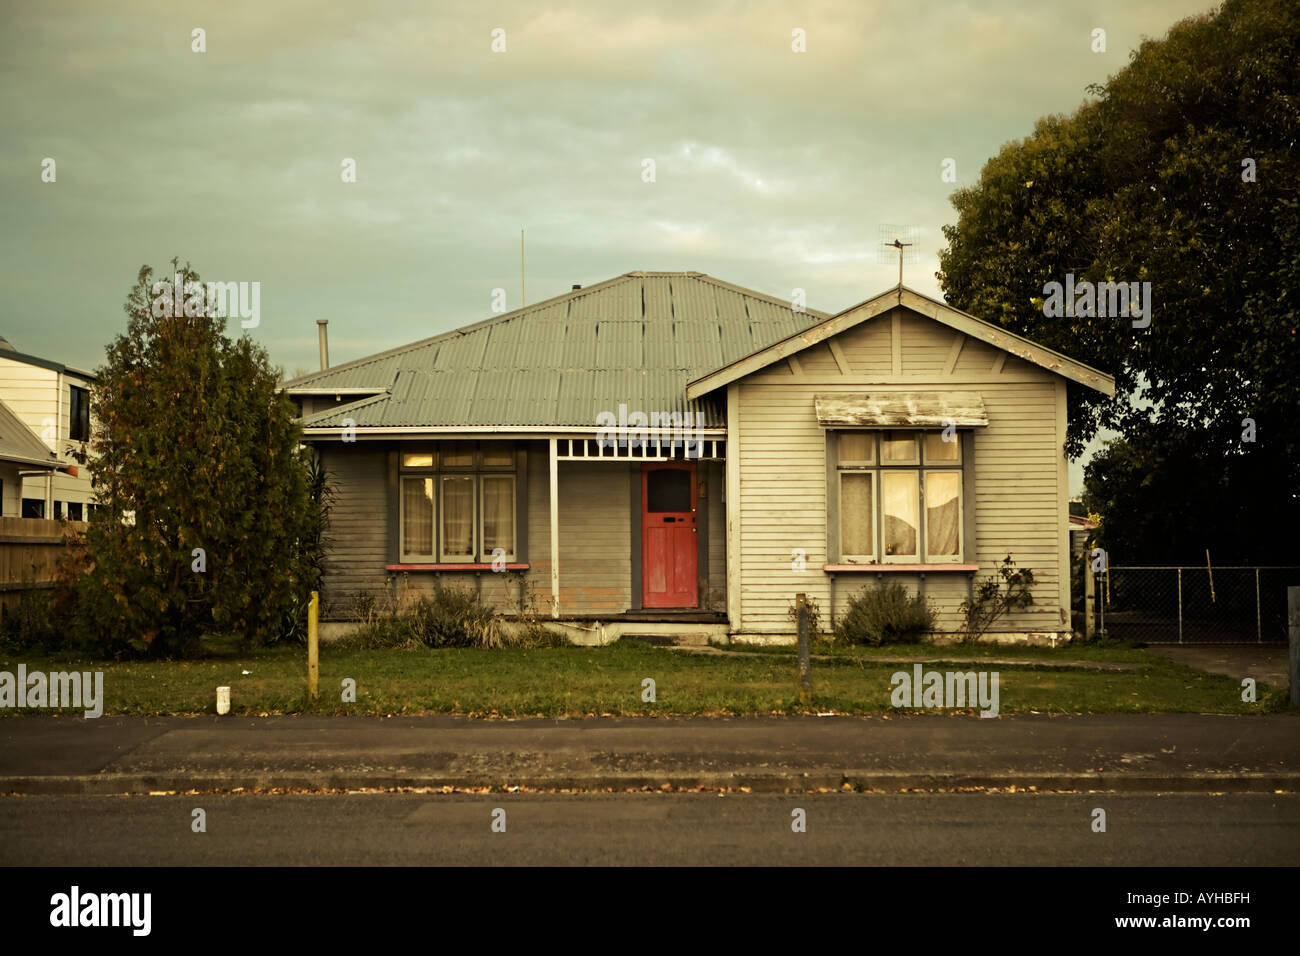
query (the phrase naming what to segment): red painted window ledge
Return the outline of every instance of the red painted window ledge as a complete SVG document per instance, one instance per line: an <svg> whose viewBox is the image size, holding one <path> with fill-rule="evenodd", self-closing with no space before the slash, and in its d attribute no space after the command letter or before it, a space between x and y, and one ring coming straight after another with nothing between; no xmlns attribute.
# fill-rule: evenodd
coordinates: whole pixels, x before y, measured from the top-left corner
<svg viewBox="0 0 1300 956"><path fill-rule="evenodd" d="M385 569L389 571L492 571L494 566L490 563L434 563L432 564L386 564ZM531 565L527 563L507 563L503 569L508 571L529 570Z"/></svg>
<svg viewBox="0 0 1300 956"><path fill-rule="evenodd" d="M834 573L889 573L900 572L923 573L948 571L955 572L974 572L980 569L980 564L850 564L846 565L822 565L822 571Z"/></svg>

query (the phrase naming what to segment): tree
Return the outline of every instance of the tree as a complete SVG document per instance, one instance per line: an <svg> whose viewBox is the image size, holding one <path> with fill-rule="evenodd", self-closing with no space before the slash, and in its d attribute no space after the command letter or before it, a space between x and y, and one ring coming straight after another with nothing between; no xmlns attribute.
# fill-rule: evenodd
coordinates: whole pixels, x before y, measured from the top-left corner
<svg viewBox="0 0 1300 956"><path fill-rule="evenodd" d="M1203 563L1208 548L1216 564L1294 564L1294 535L1287 532L1287 515L1295 513L1278 509L1293 493L1282 474L1271 468L1263 457L1235 454L1227 442L1210 442L1186 429L1148 424L1134 430L1129 437L1108 443L1085 467L1084 509L1103 516L1095 542L1127 564Z"/></svg>
<svg viewBox="0 0 1300 956"><path fill-rule="evenodd" d="M1071 389L1067 452L1075 458L1101 425L1118 430L1128 442L1094 471L1107 474L1108 490L1094 489L1093 498L1114 503L1141 499L1226 542L1235 537L1228 521L1248 522L1261 540L1265 528L1300 524L1300 349L1294 312L1300 283L1300 207L1293 170L1300 118L1300 7L1291 0L1227 0L1218 12L1177 23L1164 40L1145 40L1126 67L1092 92L1097 96L1070 116L1041 119L1030 138L1009 144L984 167L979 184L953 194L959 222L944 229L950 245L940 256L940 280L950 303L1116 375L1117 394L1112 400L1086 389ZM1049 317L1044 314L1044 286L1071 273L1077 282L1151 282L1151 326L1134 329L1129 318ZM1187 514L1181 505L1189 487L1213 481L1203 489L1205 512ZM1170 524L1130 515L1124 519L1152 529ZM1133 526L1115 534L1137 543ZM1157 460L1185 465L1149 468ZM1103 529L1116 515L1103 511ZM1118 482L1137 483L1121 494Z"/></svg>
<svg viewBox="0 0 1300 956"><path fill-rule="evenodd" d="M197 272L172 262L195 306L172 315L169 287L152 283L152 269L143 266L125 304L128 327L107 349L107 361L91 391L98 422L86 460L100 506L87 528L87 549L93 565L78 589L78 628L95 646L118 654L134 649L156 655L192 654L204 633L237 633L246 640L275 641L315 581L310 543L319 540L320 513L314 513L308 469L291 400L277 389L279 376L264 351L245 336L232 342L212 303L204 302Z"/></svg>

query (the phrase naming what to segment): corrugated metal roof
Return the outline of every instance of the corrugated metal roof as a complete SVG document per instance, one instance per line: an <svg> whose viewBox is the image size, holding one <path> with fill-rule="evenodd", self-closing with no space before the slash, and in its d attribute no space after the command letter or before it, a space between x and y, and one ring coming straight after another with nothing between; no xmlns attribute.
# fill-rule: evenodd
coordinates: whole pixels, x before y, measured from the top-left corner
<svg viewBox="0 0 1300 956"><path fill-rule="evenodd" d="M795 312L788 303L696 273L631 273L473 325L287 382L284 389L361 388L389 389L390 393L360 400L304 419L305 427L338 428L350 417L358 427L595 426L599 411L618 412L619 405L648 414L697 412L707 427L725 427L725 416L718 400L685 401L686 383L829 317L817 311Z"/></svg>

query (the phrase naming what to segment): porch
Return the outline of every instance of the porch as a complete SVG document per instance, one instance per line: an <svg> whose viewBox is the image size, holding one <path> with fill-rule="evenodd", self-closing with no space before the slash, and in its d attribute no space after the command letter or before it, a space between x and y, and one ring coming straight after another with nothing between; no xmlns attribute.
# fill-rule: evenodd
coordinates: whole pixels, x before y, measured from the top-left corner
<svg viewBox="0 0 1300 956"><path fill-rule="evenodd" d="M479 438L433 436L316 444L331 478L340 490L331 525L341 547L327 558L322 620L340 622L357 618L353 604L396 609L441 585L468 588L507 618L533 613L572 630L580 643L607 643L625 635L648 636L677 632L714 637L726 634L725 443L718 434L686 441L665 432L636 441L599 440L590 429L583 435L513 436L485 433Z"/></svg>

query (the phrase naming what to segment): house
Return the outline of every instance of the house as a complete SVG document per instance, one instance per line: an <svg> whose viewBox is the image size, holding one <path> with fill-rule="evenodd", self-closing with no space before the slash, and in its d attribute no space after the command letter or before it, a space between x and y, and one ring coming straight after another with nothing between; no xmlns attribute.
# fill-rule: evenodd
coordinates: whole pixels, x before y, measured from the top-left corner
<svg viewBox="0 0 1300 956"><path fill-rule="evenodd" d="M21 507L22 487L26 477L35 477L39 480L68 468L69 463L58 458L4 402L0 400L0 517L20 517Z"/></svg>
<svg viewBox="0 0 1300 956"><path fill-rule="evenodd" d="M24 518L20 516L22 488L25 481L34 477L38 485L48 476L52 481L62 478L73 465L58 458L4 402L0 400L0 618L21 606L29 592L49 587L56 576L64 546L64 534L84 527L76 525L61 526L57 522Z"/></svg>
<svg viewBox="0 0 1300 956"><path fill-rule="evenodd" d="M1069 536L1072 559L1078 560L1083 554L1090 535L1099 527L1099 523L1089 518L1080 498L1071 498L1068 504L1069 510L1068 514L1067 531Z"/></svg>
<svg viewBox="0 0 1300 956"><path fill-rule="evenodd" d="M1113 395L1111 377L900 285L831 317L697 273L634 272L438 336L288 381L283 388L301 405L304 440L315 447L337 491L323 601L325 619L345 620L352 602L382 595L395 577L418 593L440 581L469 586L506 612L528 602L575 630L601 638L686 630L754 642L790 639L789 608L797 592L819 602L825 624L863 585L899 580L935 602L943 631L957 627L959 605L1007 554L1036 573L1035 604L1001 623L1000 640L1055 641L1070 634L1065 439L1067 387L1089 387Z"/></svg>
<svg viewBox="0 0 1300 956"><path fill-rule="evenodd" d="M34 468L13 479L12 491L7 481L3 499L3 515L33 518L65 518L75 521L86 520L95 499L88 470L71 463L75 451L84 451L90 436L89 388L95 377L93 373L50 360L18 352L8 341L0 337L0 399L45 449L62 462L62 469Z"/></svg>

